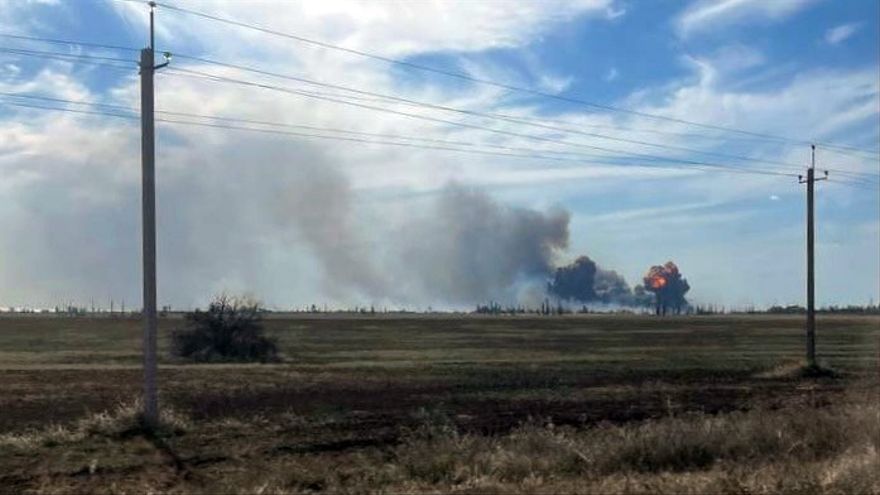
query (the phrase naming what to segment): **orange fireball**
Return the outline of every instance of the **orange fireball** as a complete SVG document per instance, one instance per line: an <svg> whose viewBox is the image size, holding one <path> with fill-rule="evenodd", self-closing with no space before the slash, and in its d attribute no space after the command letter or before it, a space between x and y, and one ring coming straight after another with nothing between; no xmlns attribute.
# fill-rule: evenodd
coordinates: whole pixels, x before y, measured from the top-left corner
<svg viewBox="0 0 880 495"><path fill-rule="evenodd" d="M686 280L682 278L678 266L670 261L662 265L654 265L648 271L643 280L645 290L655 293L655 301L656 315L666 314L667 310L671 310L678 314L688 304L684 296L690 288Z"/></svg>
<svg viewBox="0 0 880 495"><path fill-rule="evenodd" d="M654 289L660 289L666 285L667 281L665 277L659 276L655 276L651 278L651 287Z"/></svg>

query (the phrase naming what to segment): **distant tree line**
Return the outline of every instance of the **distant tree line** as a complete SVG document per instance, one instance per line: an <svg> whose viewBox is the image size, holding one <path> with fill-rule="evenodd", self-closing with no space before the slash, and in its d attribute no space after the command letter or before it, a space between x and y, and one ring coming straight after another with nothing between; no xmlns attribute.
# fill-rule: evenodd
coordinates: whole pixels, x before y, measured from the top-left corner
<svg viewBox="0 0 880 495"><path fill-rule="evenodd" d="M638 307L619 307L606 310L585 305L578 307L566 306L559 302L552 304L546 300L539 307L511 306L506 306L493 302L487 304L477 305L473 313L478 314L501 315L554 315L577 314L609 313L622 314L651 314L655 313L648 306ZM806 314L806 308L799 305L781 306L777 305L764 309L758 309L753 307L737 308L709 304L707 305L688 305L681 310L681 315L714 315L737 314ZM880 315L880 305L868 305L827 306L817 309L817 313L830 314Z"/></svg>

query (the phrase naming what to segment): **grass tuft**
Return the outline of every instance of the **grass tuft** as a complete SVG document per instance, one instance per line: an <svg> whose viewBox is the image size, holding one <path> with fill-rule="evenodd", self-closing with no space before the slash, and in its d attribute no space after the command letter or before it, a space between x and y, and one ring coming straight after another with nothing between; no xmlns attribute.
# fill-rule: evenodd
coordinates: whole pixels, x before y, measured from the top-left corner
<svg viewBox="0 0 880 495"><path fill-rule="evenodd" d="M158 437L178 436L184 434L191 426L190 420L185 416L170 408L164 408L161 413L160 422L157 428L150 430L144 423L141 416L142 402L136 401L119 403L115 408L88 415L67 426L55 425L19 433L9 433L0 435L0 448L5 447L21 450L32 450L42 447L55 447L77 443L89 438L105 438L117 440L148 434Z"/></svg>

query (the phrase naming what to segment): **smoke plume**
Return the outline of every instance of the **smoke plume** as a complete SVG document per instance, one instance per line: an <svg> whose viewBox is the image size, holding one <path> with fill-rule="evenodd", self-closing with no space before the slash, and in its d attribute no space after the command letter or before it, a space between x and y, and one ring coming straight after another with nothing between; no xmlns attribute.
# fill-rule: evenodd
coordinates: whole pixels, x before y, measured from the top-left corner
<svg viewBox="0 0 880 495"><path fill-rule="evenodd" d="M506 206L494 200L485 192L457 184L449 184L440 192L425 219L410 223L405 236L394 241L400 242L400 266L395 269L395 280L409 280L412 289L428 300L456 304L470 304L491 299L514 300L522 285L533 283L542 285L552 272L556 255L567 247L569 235L569 213L562 210L543 212L529 209Z"/></svg>
<svg viewBox="0 0 880 495"><path fill-rule="evenodd" d="M593 260L586 256L580 256L571 264L557 268L552 281L548 283L548 294L566 301L581 303L594 303L613 304L629 306L644 305L644 297L638 297L629 286L623 277L613 270L607 270L599 267Z"/></svg>
<svg viewBox="0 0 880 495"><path fill-rule="evenodd" d="M552 282L548 284L548 292L565 300L571 300L581 302L589 302L597 300L597 295L594 287L597 270L597 264L587 256L581 256L570 265L557 268Z"/></svg>

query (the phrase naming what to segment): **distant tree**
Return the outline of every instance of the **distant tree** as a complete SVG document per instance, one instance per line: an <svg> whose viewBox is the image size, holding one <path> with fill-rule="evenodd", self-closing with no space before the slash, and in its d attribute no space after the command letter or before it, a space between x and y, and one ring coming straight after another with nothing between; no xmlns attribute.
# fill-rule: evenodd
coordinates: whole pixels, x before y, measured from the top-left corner
<svg viewBox="0 0 880 495"><path fill-rule="evenodd" d="M275 340L264 335L261 315L262 309L256 301L222 295L215 298L210 304L207 311L196 310L186 314L186 328L172 332L172 351L174 355L200 362L272 362L280 360Z"/></svg>

